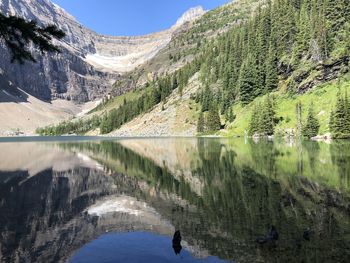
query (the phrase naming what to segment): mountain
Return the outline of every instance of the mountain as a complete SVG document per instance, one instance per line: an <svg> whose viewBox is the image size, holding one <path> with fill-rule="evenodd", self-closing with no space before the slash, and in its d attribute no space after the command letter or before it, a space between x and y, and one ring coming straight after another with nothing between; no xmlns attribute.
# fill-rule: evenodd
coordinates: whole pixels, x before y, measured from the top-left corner
<svg viewBox="0 0 350 263"><path fill-rule="evenodd" d="M91 130L92 134L99 134L99 131L94 129L101 122L101 118L91 125L92 117L96 118L104 116L106 112L116 111L122 105L124 100L128 101L134 105L143 105L148 114L141 114L145 109L138 109L128 110L129 114L135 117L135 121L128 126L122 131L112 134L117 135L137 135L141 136L158 135L196 135L196 118L198 107L192 100L193 96L201 89L199 74L194 74L198 70L188 73L186 65L193 65L198 58L202 56L203 50L208 44L222 34L226 34L230 30L250 17L257 8L264 5L264 1L254 0L231 1L223 6L202 15L192 23L186 23L175 31L170 42L148 61L131 71L124 74L122 78L117 80L111 92L112 98L106 100L92 112L82 119L74 120L73 127L79 127L79 131L73 131L73 133L84 133ZM162 97L162 102L157 105L152 105L153 98L146 96L154 86L161 86L164 91L162 95L156 97ZM193 77L188 86L181 84L184 92L180 98L176 88L167 101L167 98L171 92L171 87L177 83L168 83L175 80L180 83ZM201 8L194 8L177 21L177 26L192 17L203 12ZM65 129L61 130L72 134L72 129ZM145 101L130 101L135 99L140 99ZM79 125L80 121L86 122L85 124ZM116 112L116 118L120 112ZM131 121L132 118L125 118ZM125 111L120 114L125 115Z"/></svg>
<svg viewBox="0 0 350 263"><path fill-rule="evenodd" d="M42 24L54 24L61 28L66 34L65 39L56 44L62 47L62 53L57 55L49 54L37 57L39 61L37 64L27 63L23 66L10 63L9 55L2 43L0 55L0 69L7 73L4 77L23 90L40 99L48 101L59 98L82 102L90 101L103 96L109 91L113 82L120 78L121 73L128 72L153 57L161 49L169 43L174 32L184 24L201 16L205 11L201 8L195 8L184 14L173 27L167 30L143 36L129 37L116 37L99 35L83 26L72 16L60 7L49 0L0 0L0 11L5 15L15 15L30 20L35 20Z"/></svg>

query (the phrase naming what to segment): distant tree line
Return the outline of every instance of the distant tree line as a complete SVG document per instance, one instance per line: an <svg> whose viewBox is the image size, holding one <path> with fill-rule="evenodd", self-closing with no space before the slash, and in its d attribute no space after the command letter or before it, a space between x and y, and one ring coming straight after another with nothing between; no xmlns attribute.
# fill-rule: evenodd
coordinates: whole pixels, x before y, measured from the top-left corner
<svg viewBox="0 0 350 263"><path fill-rule="evenodd" d="M44 136L51 136L66 135L75 134L82 135L93 129L98 128L101 123L101 119L97 116L95 116L88 120L87 120L67 121L65 121L59 124L54 126L50 126L42 128L37 128L36 133L41 135Z"/></svg>

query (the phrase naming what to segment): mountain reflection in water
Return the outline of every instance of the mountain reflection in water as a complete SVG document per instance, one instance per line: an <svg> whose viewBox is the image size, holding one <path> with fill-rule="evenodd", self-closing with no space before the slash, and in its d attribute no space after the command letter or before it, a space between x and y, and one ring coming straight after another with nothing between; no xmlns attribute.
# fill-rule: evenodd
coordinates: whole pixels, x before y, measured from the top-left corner
<svg viewBox="0 0 350 263"><path fill-rule="evenodd" d="M216 257L211 256L203 258L194 258L188 251L182 251L180 255L174 254L170 245L172 241L171 238L143 232L131 232L133 233L107 234L102 236L85 246L76 253L69 262L73 263L117 262L121 262L136 263L143 262L162 263L166 262L171 263L180 261L184 263L224 263L228 261L221 260Z"/></svg>
<svg viewBox="0 0 350 263"><path fill-rule="evenodd" d="M12 142L0 143L0 262L86 262L94 258L98 262L108 262L112 257L114 262L124 262L127 258L146 262L140 251L147 249L148 257L171 262L178 257L189 262L347 262L350 257L350 142L343 142L330 144L311 142L288 144L281 142L247 142L237 139L129 139L110 141L88 141ZM180 255L175 255L173 239L176 230L181 230ZM271 238L271 226L275 227L279 239Z"/></svg>

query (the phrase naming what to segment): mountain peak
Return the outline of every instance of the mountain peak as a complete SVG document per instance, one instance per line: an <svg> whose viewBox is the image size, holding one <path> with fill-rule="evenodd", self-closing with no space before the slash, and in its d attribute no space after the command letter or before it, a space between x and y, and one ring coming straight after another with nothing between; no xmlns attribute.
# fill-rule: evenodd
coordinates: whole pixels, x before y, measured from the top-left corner
<svg viewBox="0 0 350 263"><path fill-rule="evenodd" d="M184 13L177 21L175 25L177 27L182 25L186 23L186 22L190 22L195 20L202 16L206 12L203 8L202 6L199 6L191 8Z"/></svg>

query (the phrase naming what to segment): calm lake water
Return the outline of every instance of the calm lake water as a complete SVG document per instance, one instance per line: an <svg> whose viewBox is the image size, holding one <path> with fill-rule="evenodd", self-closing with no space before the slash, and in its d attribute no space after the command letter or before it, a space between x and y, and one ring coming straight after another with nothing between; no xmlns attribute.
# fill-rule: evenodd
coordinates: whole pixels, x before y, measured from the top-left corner
<svg viewBox="0 0 350 263"><path fill-rule="evenodd" d="M3 139L0 143L0 262L9 262L173 262L349 262L350 256L350 142L335 142L331 144L312 142L287 143L262 141L258 143L239 139L205 139L201 138L100 140L95 138L72 138L44 138L29 139Z"/></svg>

